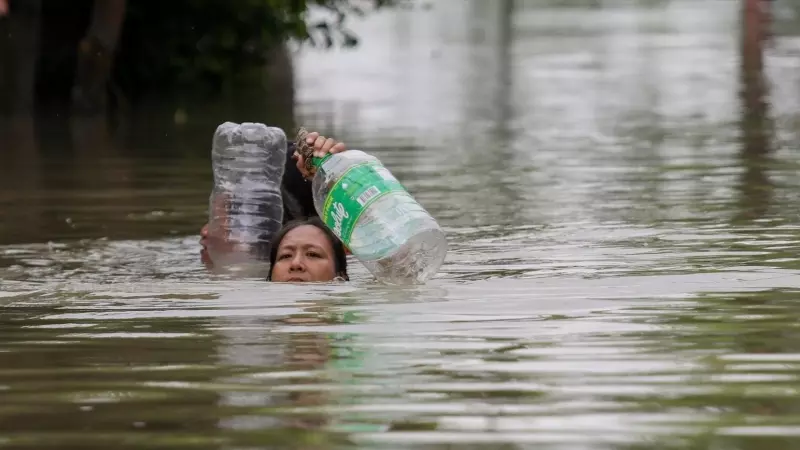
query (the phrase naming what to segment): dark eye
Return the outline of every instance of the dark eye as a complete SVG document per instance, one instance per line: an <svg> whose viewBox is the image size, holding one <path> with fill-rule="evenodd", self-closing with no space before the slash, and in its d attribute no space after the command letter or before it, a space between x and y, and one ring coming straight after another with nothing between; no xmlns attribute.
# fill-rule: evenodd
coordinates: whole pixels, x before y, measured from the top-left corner
<svg viewBox="0 0 800 450"><path fill-rule="evenodd" d="M291 254L287 253L279 255L278 259L279 261L284 260L291 258Z"/></svg>
<svg viewBox="0 0 800 450"><path fill-rule="evenodd" d="M322 258L321 254L317 252L311 251L307 253L307 257L308 256L312 258Z"/></svg>

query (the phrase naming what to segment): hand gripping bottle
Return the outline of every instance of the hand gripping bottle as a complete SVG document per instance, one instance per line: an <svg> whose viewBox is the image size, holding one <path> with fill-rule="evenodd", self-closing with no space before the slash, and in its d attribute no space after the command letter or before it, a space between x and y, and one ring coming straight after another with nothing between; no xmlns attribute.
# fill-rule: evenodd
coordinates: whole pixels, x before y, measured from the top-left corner
<svg viewBox="0 0 800 450"><path fill-rule="evenodd" d="M416 284L423 283L435 275L445 259L447 248L445 233L431 216L405 189L401 184L375 157L358 150L351 150L319 158L312 157L313 150L305 141L307 131L301 128L296 139L296 149L304 158L306 169L313 174L312 189L315 208L322 220L342 241L352 253L379 281L389 284Z"/></svg>
<svg viewBox="0 0 800 450"><path fill-rule="evenodd" d="M235 123L227 122L220 125L214 134L212 146L212 163L214 179L214 186L210 196L208 252L216 268L265 261L268 254L271 237L281 228L283 220L283 203L281 193L281 186L286 160L287 138L281 129L258 123Z"/></svg>

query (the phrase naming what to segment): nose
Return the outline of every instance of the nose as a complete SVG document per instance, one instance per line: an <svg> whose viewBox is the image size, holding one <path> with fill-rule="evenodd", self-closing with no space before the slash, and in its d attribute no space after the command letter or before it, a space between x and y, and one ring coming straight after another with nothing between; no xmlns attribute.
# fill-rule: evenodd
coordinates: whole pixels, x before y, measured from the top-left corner
<svg viewBox="0 0 800 450"><path fill-rule="evenodd" d="M299 252L294 255L291 261L291 264L289 268L289 272L305 272L305 268L303 255Z"/></svg>

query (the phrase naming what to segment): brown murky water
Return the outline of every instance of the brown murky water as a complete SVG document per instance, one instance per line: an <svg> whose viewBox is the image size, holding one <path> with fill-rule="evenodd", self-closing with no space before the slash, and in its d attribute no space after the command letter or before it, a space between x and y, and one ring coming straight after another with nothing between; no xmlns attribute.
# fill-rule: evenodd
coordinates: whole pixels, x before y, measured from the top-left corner
<svg viewBox="0 0 800 450"><path fill-rule="evenodd" d="M18 127L0 175L0 448L335 448L795 449L800 443L800 182L797 156L800 40L787 31L775 37L766 52L766 87L741 82L738 2L693 0L653 2L573 2L436 0L431 7L381 14L356 24L364 45L357 51L297 55L297 120L378 155L448 230L452 250L439 277L427 286L403 289L378 286L358 267L349 285L299 287L213 278L200 266L196 233L204 221L210 184L209 139L222 113L190 109L186 126L163 125L156 114L114 138L91 132L91 123L72 134L42 125L35 130Z"/></svg>

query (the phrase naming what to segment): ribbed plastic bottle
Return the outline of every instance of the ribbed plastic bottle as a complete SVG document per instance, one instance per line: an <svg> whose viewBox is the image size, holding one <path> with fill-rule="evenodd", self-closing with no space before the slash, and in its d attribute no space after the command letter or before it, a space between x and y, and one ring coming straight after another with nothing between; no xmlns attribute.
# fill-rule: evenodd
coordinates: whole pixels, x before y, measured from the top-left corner
<svg viewBox="0 0 800 450"><path fill-rule="evenodd" d="M220 267L264 261L268 254L270 239L283 225L283 203L281 193L281 185L286 162L287 139L283 130L258 123L241 123L224 122L215 130L212 146L212 161L214 184L210 197L209 220L209 239L208 250L215 267Z"/></svg>
<svg viewBox="0 0 800 450"><path fill-rule="evenodd" d="M359 150L351 150L319 158L310 158L312 149L305 143L306 130L301 129L297 137L296 148L306 161L306 168L315 173L312 182L312 189L315 208L323 221L378 280L388 284L423 284L437 273L445 258L447 251L447 242L445 234L434 218L411 196L397 179L381 163L377 158Z"/></svg>

